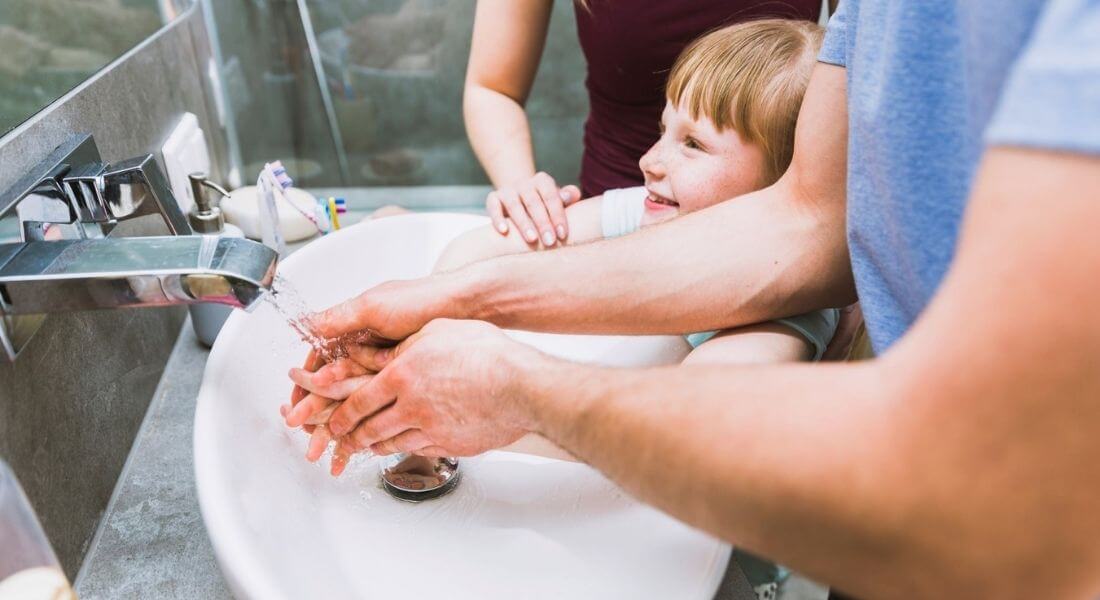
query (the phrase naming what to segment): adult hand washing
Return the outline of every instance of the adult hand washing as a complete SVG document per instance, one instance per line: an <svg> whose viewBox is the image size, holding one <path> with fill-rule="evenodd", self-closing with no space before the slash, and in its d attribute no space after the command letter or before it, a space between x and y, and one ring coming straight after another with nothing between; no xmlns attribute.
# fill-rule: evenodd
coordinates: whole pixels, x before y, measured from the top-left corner
<svg viewBox="0 0 1100 600"><path fill-rule="evenodd" d="M352 358L331 363L315 370L293 369L290 374L297 387L291 405L283 408L287 426L294 427L324 422L328 425L320 436L337 435L339 454L344 457L365 450L381 455L405 452L437 457L469 456L510 444L531 430L526 406L512 392L511 385L520 371L549 359L528 346L513 341L492 325L475 321L454 321L437 319L394 348L357 347ZM445 379L410 375L414 373L433 373L433 364L445 364L459 346L468 357L463 366L463 377L445 376L446 370L437 370ZM471 399L480 397L474 388L485 385L496 391L491 401L478 400L471 404ZM316 453L311 441L309 458L316 461L324 447ZM440 419L436 411L449 416Z"/></svg>

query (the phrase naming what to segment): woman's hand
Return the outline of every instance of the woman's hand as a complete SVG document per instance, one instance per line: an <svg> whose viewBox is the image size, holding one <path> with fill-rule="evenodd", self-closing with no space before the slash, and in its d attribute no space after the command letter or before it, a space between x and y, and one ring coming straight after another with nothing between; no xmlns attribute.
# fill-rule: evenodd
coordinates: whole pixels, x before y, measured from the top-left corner
<svg viewBox="0 0 1100 600"><path fill-rule="evenodd" d="M522 179L509 186L503 186L487 195L486 208L496 230L503 235L508 233L510 219L526 241L531 245L540 242L548 247L567 239L569 231L565 207L581 199L580 189L573 185L559 187L553 178L544 172L540 172L529 178Z"/></svg>

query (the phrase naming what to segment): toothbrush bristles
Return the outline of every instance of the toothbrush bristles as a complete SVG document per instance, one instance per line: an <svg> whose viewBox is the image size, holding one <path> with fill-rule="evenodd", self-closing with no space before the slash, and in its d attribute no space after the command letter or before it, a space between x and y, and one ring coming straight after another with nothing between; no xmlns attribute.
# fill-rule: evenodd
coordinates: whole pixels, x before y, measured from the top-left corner
<svg viewBox="0 0 1100 600"><path fill-rule="evenodd" d="M288 189L293 186L293 180L289 175L280 160L277 160L269 163L278 182L283 189Z"/></svg>

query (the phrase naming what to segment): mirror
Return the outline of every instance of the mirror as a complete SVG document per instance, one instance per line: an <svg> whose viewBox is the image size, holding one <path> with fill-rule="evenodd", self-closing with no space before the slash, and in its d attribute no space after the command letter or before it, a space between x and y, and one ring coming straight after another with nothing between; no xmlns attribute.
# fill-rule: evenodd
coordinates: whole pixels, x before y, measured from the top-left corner
<svg viewBox="0 0 1100 600"><path fill-rule="evenodd" d="M0 0L0 136L6 133L81 83L181 14L192 4L193 0Z"/></svg>

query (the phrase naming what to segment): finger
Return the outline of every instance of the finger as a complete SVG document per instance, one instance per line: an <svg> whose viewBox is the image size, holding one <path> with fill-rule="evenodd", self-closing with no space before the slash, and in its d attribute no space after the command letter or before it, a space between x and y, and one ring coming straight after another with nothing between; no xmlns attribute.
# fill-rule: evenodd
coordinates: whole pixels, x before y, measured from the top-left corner
<svg viewBox="0 0 1100 600"><path fill-rule="evenodd" d="M305 424L310 425L325 425L327 428L327 424L330 419L332 414L341 403L339 402L331 402L328 406L312 415L306 419Z"/></svg>
<svg viewBox="0 0 1100 600"><path fill-rule="evenodd" d="M332 438L331 433L327 427L323 425L319 425L315 430L311 437L307 448L306 459L310 462L316 462L323 455L329 444Z"/></svg>
<svg viewBox="0 0 1100 600"><path fill-rule="evenodd" d="M299 369L290 371L291 379L300 386L313 393L332 400L343 400L350 396L355 390L368 382L374 375L361 375L338 380L326 385L317 385L317 377Z"/></svg>
<svg viewBox="0 0 1100 600"><path fill-rule="evenodd" d="M568 206L582 199L582 191L575 185L566 185L559 190L559 194L565 206Z"/></svg>
<svg viewBox="0 0 1100 600"><path fill-rule="evenodd" d="M345 435L354 429L359 422L390 404L396 399L396 391L392 385L391 378L385 369L366 384L356 390L348 398L333 414L328 425L335 435Z"/></svg>
<svg viewBox="0 0 1100 600"><path fill-rule="evenodd" d="M531 220L520 196L515 190L507 189L498 191L508 216L513 221L523 237L528 243L533 244L538 242L538 234L536 230L535 225Z"/></svg>
<svg viewBox="0 0 1100 600"><path fill-rule="evenodd" d="M449 456L453 456L453 453L448 452L446 449L440 446L429 446L413 452L411 453L421 456L433 458L444 458Z"/></svg>
<svg viewBox="0 0 1100 600"><path fill-rule="evenodd" d="M332 476L338 477L344 472L353 452L347 445L345 439L340 439L334 449L330 466L330 472Z"/></svg>
<svg viewBox="0 0 1100 600"><path fill-rule="evenodd" d="M289 427L299 427L306 424L306 421L313 415L320 412L329 406L332 400L316 394L311 394L298 404L292 408L285 418L286 425Z"/></svg>
<svg viewBox="0 0 1100 600"><path fill-rule="evenodd" d="M556 234L555 241L567 239L568 233L568 224L561 192L553 178L543 172L535 177L536 187L543 200L549 218L552 231L552 237ZM542 243L546 244L545 238Z"/></svg>
<svg viewBox="0 0 1100 600"><path fill-rule="evenodd" d="M300 368L298 371L309 376L309 379L316 385L328 385L339 380L368 374L369 371L376 371L379 369L370 369L356 361L350 358L350 351L348 359L339 359L320 368L313 373Z"/></svg>
<svg viewBox="0 0 1100 600"><path fill-rule="evenodd" d="M335 340L347 334L360 331L369 328L377 317L377 308L373 300L373 288L355 297L333 306L321 312L311 314L306 317L315 335L328 340Z"/></svg>
<svg viewBox="0 0 1100 600"><path fill-rule="evenodd" d="M290 404L280 405L280 414L285 420L287 416L291 411L293 407ZM312 434L315 428L315 426L307 421L307 423L301 428L307 433Z"/></svg>
<svg viewBox="0 0 1100 600"><path fill-rule="evenodd" d="M420 429L409 429L389 439L378 442L370 446L370 450L376 455L382 456L401 452L412 453L424 448L429 447L434 445L431 439Z"/></svg>
<svg viewBox="0 0 1100 600"><path fill-rule="evenodd" d="M414 424L409 422L408 416L401 410L395 407L383 410L360 423L353 432L346 436L349 447L355 451L370 449L373 445L396 436L401 433L412 428Z"/></svg>
<svg viewBox="0 0 1100 600"><path fill-rule="evenodd" d="M323 358L319 356L317 352L311 349L306 358L303 368L308 371L315 371L321 367L324 363ZM295 405L308 395L309 391L301 387L296 385L292 391L291 398L291 405Z"/></svg>
<svg viewBox="0 0 1100 600"><path fill-rule="evenodd" d="M539 234L539 240L545 246L550 247L556 243L556 239L547 209L546 200L535 186L532 185L520 193L521 199ZM557 195L555 190L552 197Z"/></svg>
<svg viewBox="0 0 1100 600"><path fill-rule="evenodd" d="M495 230L505 236L508 232L508 222L504 212L504 208L500 198L495 191L489 194L486 201L486 209Z"/></svg>
<svg viewBox="0 0 1100 600"><path fill-rule="evenodd" d="M391 360L393 356L393 347L381 347L370 345L356 345L348 346L349 358L355 363L367 370L375 372L381 371Z"/></svg>

